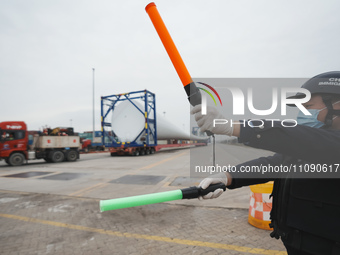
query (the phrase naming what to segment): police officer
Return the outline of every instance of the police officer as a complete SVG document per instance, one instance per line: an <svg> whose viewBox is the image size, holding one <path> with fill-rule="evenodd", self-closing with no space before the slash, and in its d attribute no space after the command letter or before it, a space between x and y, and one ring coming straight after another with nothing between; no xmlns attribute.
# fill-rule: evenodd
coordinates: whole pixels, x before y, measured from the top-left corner
<svg viewBox="0 0 340 255"><path fill-rule="evenodd" d="M254 125L235 125L231 127L227 125L217 125L213 127L212 119L226 119L214 108L207 107L207 115L202 115L200 104L191 109L202 132L208 130L212 133L237 136L240 142L252 147L269 150L277 153L272 156L257 159L235 166L238 170L243 166L259 166L263 165L280 166L309 166L324 165L329 172L331 167L333 171L332 178L294 178L294 175L286 174L272 178L250 178L243 173L221 173L213 175L203 180L200 185L204 190L211 184L222 182L230 189L251 185L274 181L273 194L273 207L271 213L271 226L274 230L270 236L277 239L281 238L289 254L312 254L317 255L340 254L340 179L334 177L340 176L340 110L340 71L321 73L307 81L302 87L310 91L311 99L303 105L312 115L298 114L296 127L283 127L280 122L264 122L264 126ZM199 199L207 199L216 198L222 194L223 190L219 189ZM304 94L298 93L293 98L304 98Z"/></svg>

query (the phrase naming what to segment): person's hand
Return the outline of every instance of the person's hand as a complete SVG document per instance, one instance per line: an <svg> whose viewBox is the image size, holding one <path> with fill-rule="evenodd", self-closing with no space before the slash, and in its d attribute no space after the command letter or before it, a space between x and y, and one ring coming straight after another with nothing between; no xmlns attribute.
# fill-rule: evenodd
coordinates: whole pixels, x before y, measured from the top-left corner
<svg viewBox="0 0 340 255"><path fill-rule="evenodd" d="M195 115L195 119L202 132L209 131L210 131L215 134L219 134L231 136L233 135L233 127L229 124L231 123L225 123L225 117L217 111L217 109L213 107L207 106L207 110L206 115L202 115L201 110L201 105L196 105L191 111L191 115ZM221 120L216 122L215 126L214 127L214 122L215 118Z"/></svg>
<svg viewBox="0 0 340 255"><path fill-rule="evenodd" d="M212 184L222 183L226 185L227 187L228 182L228 178L226 174L227 173L220 172L222 173L215 174L202 180L200 184L199 185L202 189L206 189L208 187ZM199 198L199 200L206 199L211 199L219 197L223 192L223 189L217 189L213 192L211 192L206 195L202 197L201 195Z"/></svg>

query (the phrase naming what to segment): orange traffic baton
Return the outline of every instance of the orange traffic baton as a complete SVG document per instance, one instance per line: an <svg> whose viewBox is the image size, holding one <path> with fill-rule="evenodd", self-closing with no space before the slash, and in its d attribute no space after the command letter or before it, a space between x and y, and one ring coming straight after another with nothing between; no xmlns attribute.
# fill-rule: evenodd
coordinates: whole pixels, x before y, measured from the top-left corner
<svg viewBox="0 0 340 255"><path fill-rule="evenodd" d="M200 92L192 80L190 75L176 47L162 19L156 7L155 3L151 2L145 8L166 50L181 81L188 96L189 101L193 106L201 103L201 96Z"/></svg>

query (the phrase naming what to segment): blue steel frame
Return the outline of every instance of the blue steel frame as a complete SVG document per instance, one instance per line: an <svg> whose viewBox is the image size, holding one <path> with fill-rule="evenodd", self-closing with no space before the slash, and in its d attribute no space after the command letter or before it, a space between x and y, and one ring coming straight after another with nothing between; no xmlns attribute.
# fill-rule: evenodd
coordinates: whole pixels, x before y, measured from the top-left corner
<svg viewBox="0 0 340 255"><path fill-rule="evenodd" d="M155 94L147 90L141 90L143 91L138 91L121 94L106 96L101 97L101 121L102 139L102 143L107 147L136 147L157 146L157 138L156 115L156 107ZM109 135L109 131L113 132L112 129L111 121L107 121L108 115L114 111L116 104L120 101L125 101L127 100L138 109L140 113L144 115L145 119L145 125L143 129L137 137L133 141L124 143L116 141L113 135ZM143 101L144 105L144 112L140 110L138 106L134 102L134 100L138 100ZM144 133L145 132L146 136L146 140L141 143L136 142ZM150 138L152 136L154 143L150 143L151 139ZM153 109L153 116L150 114ZM110 131L106 130L106 128L110 128Z"/></svg>

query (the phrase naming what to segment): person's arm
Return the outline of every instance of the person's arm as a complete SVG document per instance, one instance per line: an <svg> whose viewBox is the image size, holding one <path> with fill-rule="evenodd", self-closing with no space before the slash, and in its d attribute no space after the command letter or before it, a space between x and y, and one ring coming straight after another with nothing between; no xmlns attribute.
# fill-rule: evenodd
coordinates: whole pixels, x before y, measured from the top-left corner
<svg viewBox="0 0 340 255"><path fill-rule="evenodd" d="M280 154L274 154L273 156L263 157L248 161L243 163L236 166L236 172L232 173L228 173L228 184L227 188L230 189L240 188L240 187L253 185L265 183L269 181L273 181L274 179L279 178L282 173L278 173L274 175L267 176L261 172L255 173L256 172L251 173L242 171L241 172L242 168L249 167L260 167L269 165L274 167L283 164L284 156Z"/></svg>
<svg viewBox="0 0 340 255"><path fill-rule="evenodd" d="M211 184L222 183L226 185L228 189L233 189L251 185L259 184L274 180L273 178L267 178L261 173L256 173L249 176L249 173L241 171L242 167L250 166L273 165L278 165L282 163L283 156L279 154L275 154L274 156L264 157L252 160L236 166L236 172L231 173L227 172L223 172L216 174L210 176L202 180L199 186L205 189ZM198 199L210 199L219 197L223 192L222 188L216 190Z"/></svg>
<svg viewBox="0 0 340 255"><path fill-rule="evenodd" d="M303 160L312 163L339 163L340 147L340 130L335 130L319 129L298 125L294 127L285 127L278 121L263 121L264 125L259 127L251 127L247 125L244 126L234 127L235 135L238 131L239 142L252 147L268 150ZM258 125L259 123L254 123L254 125Z"/></svg>
<svg viewBox="0 0 340 255"><path fill-rule="evenodd" d="M202 115L201 110L201 105L197 105L192 109L191 113L195 115L195 119L202 132L208 130L215 134L220 134L238 137L240 142L252 147L268 150L297 158L312 163L339 163L340 147L340 130L333 130L297 125L295 127L287 122L283 123L281 121L265 120L251 121L250 123L247 121L236 125L237 121L233 121L231 126L230 122L223 124L215 124L214 119L226 119L213 107L207 107L207 114Z"/></svg>

